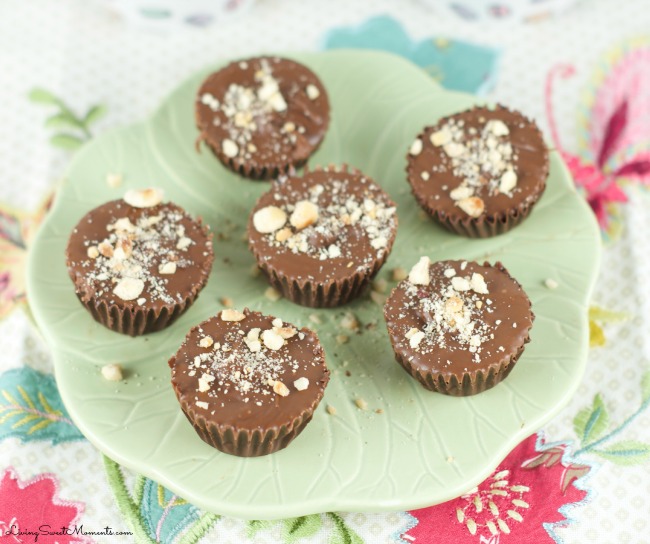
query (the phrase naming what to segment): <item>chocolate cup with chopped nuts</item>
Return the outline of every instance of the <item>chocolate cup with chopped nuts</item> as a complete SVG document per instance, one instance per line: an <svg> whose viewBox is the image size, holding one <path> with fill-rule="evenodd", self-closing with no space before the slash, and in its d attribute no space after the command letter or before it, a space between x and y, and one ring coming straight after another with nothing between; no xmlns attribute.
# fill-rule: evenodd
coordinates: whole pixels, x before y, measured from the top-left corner
<svg viewBox="0 0 650 544"><path fill-rule="evenodd" d="M463 261L442 261L431 264L428 258L424 257L412 269L408 278L398 284L385 304L384 313L390 340L397 360L404 369L427 389L452 396L467 396L477 394L493 387L508 376L530 339L529 335L534 319L530 301L520 285L499 262L494 265Z"/></svg>
<svg viewBox="0 0 650 544"><path fill-rule="evenodd" d="M76 295L95 320L113 331L132 336L136 336L164 329L191 306L207 282L213 261L212 236L205 225L189 216L182 208L172 203L161 203L162 194L154 190L128 191L125 199L108 202L88 212L79 222L70 235L66 251L66 261L69 275L74 284Z"/></svg>
<svg viewBox="0 0 650 544"><path fill-rule="evenodd" d="M302 166L320 145L328 129L330 107L327 93L321 81L310 69L292 60L275 57L258 57L234 62L207 77L198 91L195 109L196 124L200 132L199 141L204 141L224 165L239 174L252 179L267 179L276 177L290 168Z"/></svg>
<svg viewBox="0 0 650 544"><path fill-rule="evenodd" d="M479 106L442 119L435 125L426 128L412 143L407 156L407 173L412 192L420 206L442 226L455 233L473 238L483 238L505 233L523 221L529 214L544 191L549 171L549 155L541 133L535 123L517 112L498 105L494 110Z"/></svg>
<svg viewBox="0 0 650 544"><path fill-rule="evenodd" d="M287 298L298 304L311 307L335 307L349 302L360 294L383 265L389 255L396 235L397 223L395 205L385 192L366 175L345 166L320 168L305 173L302 177L293 176L282 177L260 198L251 212L248 224L249 246L270 284Z"/></svg>
<svg viewBox="0 0 650 544"><path fill-rule="evenodd" d="M299 435L311 419L324 394L329 378L324 351L315 333L307 328L298 329L280 319L246 309L242 312L226 309L192 329L177 352L169 361L172 385L182 410L201 439L211 446L225 453L243 457L252 457L270 454L286 447Z"/></svg>

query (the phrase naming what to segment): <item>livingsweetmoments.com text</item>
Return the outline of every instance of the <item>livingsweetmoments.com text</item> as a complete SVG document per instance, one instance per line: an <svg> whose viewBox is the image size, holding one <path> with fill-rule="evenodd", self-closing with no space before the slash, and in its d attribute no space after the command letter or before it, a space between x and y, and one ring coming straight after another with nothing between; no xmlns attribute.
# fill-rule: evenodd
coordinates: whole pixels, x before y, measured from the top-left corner
<svg viewBox="0 0 650 544"><path fill-rule="evenodd" d="M108 526L100 530L86 530L83 525L65 526L56 529L47 524L43 524L36 529L28 529L17 526L19 525L12 524L4 528L3 536L14 536L33 537L33 542L38 542L40 536L131 536L134 534L129 531L117 531Z"/></svg>

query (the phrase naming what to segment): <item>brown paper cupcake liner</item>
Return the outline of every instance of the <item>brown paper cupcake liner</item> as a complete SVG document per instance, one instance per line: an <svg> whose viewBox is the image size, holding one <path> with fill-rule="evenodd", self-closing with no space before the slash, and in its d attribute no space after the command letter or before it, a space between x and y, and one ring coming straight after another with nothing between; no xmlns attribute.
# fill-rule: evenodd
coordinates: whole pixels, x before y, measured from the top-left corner
<svg viewBox="0 0 650 544"><path fill-rule="evenodd" d="M484 238L493 237L507 232L521 223L528 217L536 201L527 204L499 215L481 216L477 218L456 216L450 216L443 211L431 207L416 193L412 192L419 204L432 218L435 221L443 227L456 234L471 238Z"/></svg>
<svg viewBox="0 0 650 544"><path fill-rule="evenodd" d="M306 410L288 424L267 429L260 428L255 430L239 429L233 426L225 424L221 425L211 423L203 416L187 410L185 406L181 405L183 412L201 439L209 445L225 453L241 457L255 457L267 455L285 448L300 434L311 420L315 409L320 402L322 395L315 402L312 408Z"/></svg>
<svg viewBox="0 0 650 544"><path fill-rule="evenodd" d="M225 167L237 174L255 181L266 181L274 179L284 174L289 174L292 170L300 168L306 164L309 157L295 161L273 164L265 164L261 165L232 158L226 156L220 148L214 148L202 133L198 138L196 144L197 151L200 151L200 145L202 141ZM316 152L320 146L321 141L311 150L310 155Z"/></svg>
<svg viewBox="0 0 650 544"><path fill-rule="evenodd" d="M197 290L181 302L171 305L165 305L159 308L131 307L122 308L114 304L110 305L104 300L97 300L94 296L85 302L81 295L77 293L78 298L96 321L113 331L131 336L137 336L159 331L170 325L188 309L198 297L199 291L205 286L205 282Z"/></svg>
<svg viewBox="0 0 650 544"><path fill-rule="evenodd" d="M494 364L485 369L479 369L459 375L432 371L426 372L416 368L395 349L395 355L398 362L410 375L416 379L428 390L451 396L461 397L475 395L493 387L506 378L514 367L521 354L523 353L525 344L530 341L529 335L524 343L510 359L503 361L500 365Z"/></svg>
<svg viewBox="0 0 650 544"><path fill-rule="evenodd" d="M260 261L260 256L255 254L256 259L258 259L259 267L266 277L271 286L281 293L284 297L299 305L317 308L327 308L340 306L346 304L359 296L370 283L386 261L392 247L392 241L382 258L374 263L373 268L366 272L357 272L350 276L338 281L332 281L325 284L316 284L308 280L303 281L288 277L278 270Z"/></svg>

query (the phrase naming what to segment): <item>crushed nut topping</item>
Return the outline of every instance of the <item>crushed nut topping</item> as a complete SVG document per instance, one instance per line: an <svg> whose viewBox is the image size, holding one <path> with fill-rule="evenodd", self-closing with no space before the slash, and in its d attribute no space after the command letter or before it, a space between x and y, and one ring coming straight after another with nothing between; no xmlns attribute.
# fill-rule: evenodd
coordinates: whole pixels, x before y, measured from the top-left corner
<svg viewBox="0 0 650 544"><path fill-rule="evenodd" d="M406 291L410 301L407 305L412 305L416 312L423 316L426 323L422 329L412 327L404 331L404 336L411 349L421 353L427 353L439 346L445 349L449 333L459 344L467 346L475 362L479 362L483 344L489 339L492 332L482 317L483 301L489 306L491 301L483 297L489 293L489 287L482 274L476 273L462 275L466 267L461 266L457 268L450 266L445 267L437 281L444 278L438 290L423 292L419 284L410 282L407 284Z"/></svg>
<svg viewBox="0 0 650 544"><path fill-rule="evenodd" d="M226 157L233 159L240 157L250 159L258 150L251 140L256 132L263 132L266 126L272 123L275 113L285 112L288 107L286 99L282 92L279 82L273 75L272 64L268 59L262 59L258 70L253 75L254 81L251 87L234 83L229 85L221 101L209 93L203 93L198 100L216 114L222 114L226 120L223 124L220 116L214 115L213 124L222 126L227 132L229 137L222 139L221 150ZM297 126L293 123L285 123L281 132L288 143L294 144L297 140L296 132L301 133L305 130L303 126ZM310 85L305 90L310 99L314 99L320 94L316 86ZM243 70L248 69L248 63L240 63L239 67ZM313 98L309 95L316 93Z"/></svg>
<svg viewBox="0 0 650 544"><path fill-rule="evenodd" d="M502 120L493 119L486 122L482 119L483 127L478 129L466 127L464 121L452 118L430 135L431 144L442 149L449 165L442 167L463 180L458 186L449 188L449 195L463 212L474 218L481 216L485 210L485 204L481 195L493 196L503 194L511 198L518 185L518 177L515 170L518 155L510 140L510 130Z"/></svg>
<svg viewBox="0 0 650 544"><path fill-rule="evenodd" d="M99 240L84 240L88 260L80 263L84 269L85 280L95 291L98 297L111 292L122 300L128 301L137 299L137 304L142 305L148 300L161 300L168 304L174 303L178 295L169 291L167 276L176 273L178 269L190 267L194 262L186 257L187 249L194 242L185 236L185 228L182 223L187 217L179 210L162 208L155 216L142 215L134 225L128 217L113 217L112 222L106 226L106 238ZM182 249L177 249L178 241L184 237L191 242ZM127 211L125 206L118 204L117 214L121 208Z"/></svg>
<svg viewBox="0 0 650 544"><path fill-rule="evenodd" d="M319 260L340 260L340 266L369 266L386 251L393 236L396 222L395 207L386 205L385 198L378 188L373 187L367 177L355 176L351 179L337 177L337 170L324 169L334 174L326 183L314 183L308 190L300 189L293 190L285 177L280 178L274 204L257 210L253 216L253 225L258 232L269 235L262 238L272 247L285 249L295 254L304 254ZM361 245L365 241L375 252L360 257L354 250L356 245ZM277 220L257 216L263 212L267 216L272 213Z"/></svg>

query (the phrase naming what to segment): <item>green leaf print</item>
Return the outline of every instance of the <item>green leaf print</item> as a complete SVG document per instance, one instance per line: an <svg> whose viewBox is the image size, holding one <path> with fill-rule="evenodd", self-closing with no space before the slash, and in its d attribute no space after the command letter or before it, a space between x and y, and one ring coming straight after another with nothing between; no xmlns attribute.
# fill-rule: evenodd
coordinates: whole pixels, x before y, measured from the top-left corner
<svg viewBox="0 0 650 544"><path fill-rule="evenodd" d="M627 440L616 443L611 446L601 449L593 450L593 452L602 457L619 465L630 465L642 463L650 459L650 445L633 440Z"/></svg>
<svg viewBox="0 0 650 544"><path fill-rule="evenodd" d="M599 393L594 398L591 408L585 408L580 411L574 419L573 424L575 433L580 439L582 443L587 444L599 438L607 429L609 422L607 410Z"/></svg>
<svg viewBox="0 0 650 544"><path fill-rule="evenodd" d="M46 128L57 131L50 139L51 145L62 149L74 151L92 137L91 126L106 115L106 107L100 104L91 106L83 116L77 116L74 112L64 101L45 89L35 88L28 95L30 101L42 105L56 108L56 112L49 116L44 123Z"/></svg>
<svg viewBox="0 0 650 544"><path fill-rule="evenodd" d="M303 516L295 518L291 518L283 520L283 532L284 542L288 544L292 544L302 539L315 535L322 528L322 519L320 515L316 514L315 515Z"/></svg>

